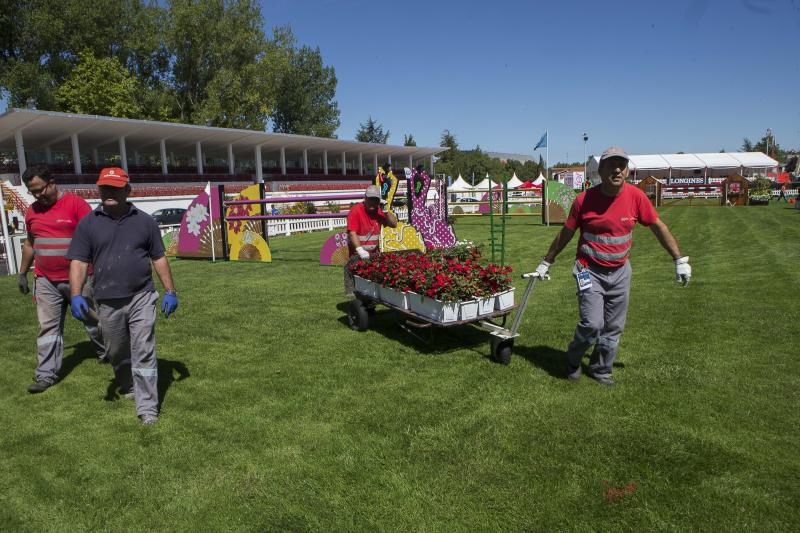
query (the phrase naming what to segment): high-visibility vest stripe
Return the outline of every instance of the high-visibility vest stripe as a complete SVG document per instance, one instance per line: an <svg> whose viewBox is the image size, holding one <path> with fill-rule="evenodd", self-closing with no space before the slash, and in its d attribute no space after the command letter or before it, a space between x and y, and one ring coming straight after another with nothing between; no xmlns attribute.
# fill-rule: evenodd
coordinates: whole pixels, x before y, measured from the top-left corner
<svg viewBox="0 0 800 533"><path fill-rule="evenodd" d="M596 250L585 244L580 246L580 251L587 256L606 261L613 261L618 260L624 258L629 255L629 248L622 252L614 253L601 252Z"/></svg>
<svg viewBox="0 0 800 533"><path fill-rule="evenodd" d="M68 249L66 248L55 248L53 249L35 249L34 254L38 256L66 256Z"/></svg>
<svg viewBox="0 0 800 533"><path fill-rule="evenodd" d="M34 249L38 244L55 245L70 245L72 238L56 238L36 237L34 243Z"/></svg>
<svg viewBox="0 0 800 533"><path fill-rule="evenodd" d="M632 237L632 233L627 234L619 236L597 235L591 233L584 232L582 235L583 239L590 242L605 244L623 244L631 241Z"/></svg>

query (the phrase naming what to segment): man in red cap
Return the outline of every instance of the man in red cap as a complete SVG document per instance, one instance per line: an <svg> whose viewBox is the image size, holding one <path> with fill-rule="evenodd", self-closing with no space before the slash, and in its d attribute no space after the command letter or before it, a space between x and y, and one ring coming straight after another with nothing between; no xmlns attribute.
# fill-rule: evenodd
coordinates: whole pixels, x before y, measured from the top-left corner
<svg viewBox="0 0 800 533"><path fill-rule="evenodd" d="M137 413L143 425L152 425L158 421L158 383L155 335L156 303L159 296L153 285L151 263L165 289L161 310L167 317L177 309L178 301L158 224L148 215L126 201L131 188L127 174L122 168L113 167L102 169L98 182L101 204L78 224L66 257L71 260L70 273L71 308L73 316L81 320L89 307L81 294L89 262L94 265L95 298L98 304L98 312L103 329L106 349L122 393L134 395Z"/></svg>
<svg viewBox="0 0 800 533"><path fill-rule="evenodd" d="M27 295L30 291L27 274L35 260L34 292L40 329L37 340L38 362L33 383L28 386L28 393L39 393L45 391L58 380L63 356L63 333L64 319L69 298L69 262L65 256L78 222L92 210L85 200L73 194L60 191L55 180L45 165L30 166L22 175L22 181L36 200L27 210L25 219L28 236L24 242L18 282L20 292ZM97 355L99 362L106 362L103 340L96 319L96 315L93 310L90 317L84 323ZM94 308L91 277L83 288L83 296L89 306Z"/></svg>
<svg viewBox="0 0 800 533"><path fill-rule="evenodd" d="M691 267L666 224L661 220L644 192L627 182L629 155L620 147L610 147L601 155L599 163L600 184L580 193L573 203L568 218L535 272L539 277L544 278L556 257L570 241L579 228L580 234L573 274L576 280L580 319L567 352L567 377L575 382L580 378L582 357L589 348L593 347L588 366L588 375L601 384L613 386L612 369L627 313L631 275L631 267L628 258L632 241L632 231L637 222L649 227L665 250L672 256L676 267L676 281L688 285L691 275Z"/></svg>
<svg viewBox="0 0 800 533"><path fill-rule="evenodd" d="M349 262L361 259L369 259L371 254L378 250L379 246L382 226L397 227L398 221L397 217L391 212L384 212L381 208L382 199L380 189L375 185L371 185L366 188L364 201L353 206L348 214L347 223L348 244L350 260L344 269L344 288L346 296L352 297L354 293L354 279L348 268Z"/></svg>

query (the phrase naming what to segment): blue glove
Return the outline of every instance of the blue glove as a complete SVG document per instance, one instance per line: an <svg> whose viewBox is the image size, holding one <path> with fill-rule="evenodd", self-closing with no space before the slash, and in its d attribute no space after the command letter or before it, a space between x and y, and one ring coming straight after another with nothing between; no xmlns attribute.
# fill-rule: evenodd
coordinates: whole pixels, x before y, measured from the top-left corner
<svg viewBox="0 0 800 533"><path fill-rule="evenodd" d="M80 321L84 321L86 318L86 314L89 310L89 306L87 302L82 295L76 295L71 297L71 301L70 303L72 316Z"/></svg>
<svg viewBox="0 0 800 533"><path fill-rule="evenodd" d="M178 307L178 301L177 294L173 291L167 291L164 296L162 300L162 304L161 309L167 319Z"/></svg>

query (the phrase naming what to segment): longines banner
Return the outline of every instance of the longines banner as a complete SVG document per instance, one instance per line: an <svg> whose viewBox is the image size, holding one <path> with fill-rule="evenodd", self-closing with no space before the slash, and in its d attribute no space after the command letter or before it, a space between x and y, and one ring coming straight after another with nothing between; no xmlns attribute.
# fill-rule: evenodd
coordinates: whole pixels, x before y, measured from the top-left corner
<svg viewBox="0 0 800 533"><path fill-rule="evenodd" d="M677 177L668 179L668 185L686 185L705 184L705 178L701 177Z"/></svg>

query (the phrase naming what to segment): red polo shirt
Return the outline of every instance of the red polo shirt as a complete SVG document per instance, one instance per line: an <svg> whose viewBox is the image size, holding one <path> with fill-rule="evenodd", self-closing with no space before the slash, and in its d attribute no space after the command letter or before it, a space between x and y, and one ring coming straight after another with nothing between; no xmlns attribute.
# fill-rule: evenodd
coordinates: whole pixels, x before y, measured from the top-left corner
<svg viewBox="0 0 800 533"><path fill-rule="evenodd" d="M658 220L658 215L644 192L635 186L625 183L617 196L607 196L601 190L601 184L579 194L573 203L565 226L573 230L580 229L580 238L577 251L577 258L585 263L593 263L603 267L618 267L624 265L627 260L632 242L632 231L637 222L648 227Z"/></svg>
<svg viewBox="0 0 800 533"><path fill-rule="evenodd" d="M386 225L386 220L385 213L378 207L376 214L371 215L366 211L364 203L362 202L355 205L349 212L347 218L347 231L356 231L363 248L368 251L373 251L380 245L381 225ZM352 255L356 253L354 248L348 239L349 254Z"/></svg>
<svg viewBox="0 0 800 533"><path fill-rule="evenodd" d="M80 219L91 212L91 208L85 200L71 193L65 193L51 206L45 206L36 200L27 210L25 220L28 235L33 237L33 245L35 257L34 273L38 276L45 277L52 281L65 281L69 279L69 269L70 261L65 257L75 230Z"/></svg>

